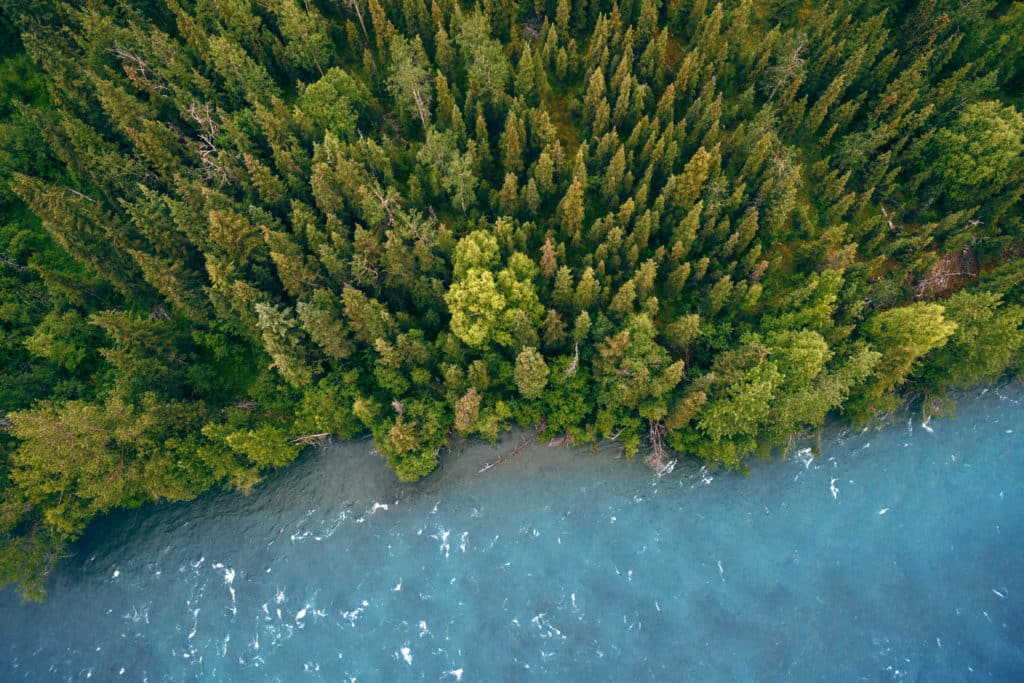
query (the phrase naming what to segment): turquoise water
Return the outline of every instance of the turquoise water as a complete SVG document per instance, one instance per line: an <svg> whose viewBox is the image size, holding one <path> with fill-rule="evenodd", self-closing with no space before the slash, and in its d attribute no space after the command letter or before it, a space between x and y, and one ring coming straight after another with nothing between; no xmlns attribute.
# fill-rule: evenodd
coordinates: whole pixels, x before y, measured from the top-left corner
<svg viewBox="0 0 1024 683"><path fill-rule="evenodd" d="M480 469L517 444L515 435L497 447L461 446L445 458L442 472L420 485L399 487L366 442L340 444L309 453L295 466L272 477L249 497L214 494L196 502L119 514L95 525L49 582L50 598L42 605L22 604L12 591L0 592L0 680L20 680L362 680L835 680L1024 680L1024 392L1004 388L962 400L955 419L903 418L881 431L837 431L826 437L820 458L804 450L784 460L756 463L749 477L681 465L660 479L639 463L618 460L615 452L534 448L481 473Z"/></svg>

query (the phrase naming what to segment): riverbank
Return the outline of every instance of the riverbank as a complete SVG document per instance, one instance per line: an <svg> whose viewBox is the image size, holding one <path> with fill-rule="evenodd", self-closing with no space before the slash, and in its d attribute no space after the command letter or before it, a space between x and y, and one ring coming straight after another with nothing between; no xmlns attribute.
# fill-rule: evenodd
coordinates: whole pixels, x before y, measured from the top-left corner
<svg viewBox="0 0 1024 683"><path fill-rule="evenodd" d="M799 680L1014 680L1024 671L1024 510L1024 406L1019 389L987 391L961 401L956 419L902 419L881 430L826 430L821 457L799 448L788 460L755 461L750 477L683 464L669 476L658 477L637 460L624 462L611 451L534 447L481 474L480 468L519 443L511 433L497 445L459 444L444 458L440 473L414 485L398 484L367 441L346 442L308 452L291 468L276 473L250 495L210 494L193 503L117 513L94 525L51 579L45 604L22 604L10 589L0 594L0 673L5 680L119 678L233 680L257 678L440 680L537 679L579 681L614 679Z"/></svg>

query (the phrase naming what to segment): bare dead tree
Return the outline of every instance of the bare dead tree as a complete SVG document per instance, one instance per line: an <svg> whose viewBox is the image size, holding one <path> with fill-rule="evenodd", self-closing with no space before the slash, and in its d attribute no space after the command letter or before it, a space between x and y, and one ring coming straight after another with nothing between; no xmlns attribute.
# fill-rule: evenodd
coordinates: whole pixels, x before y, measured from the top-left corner
<svg viewBox="0 0 1024 683"><path fill-rule="evenodd" d="M774 79L774 83L771 91L766 101L771 102L778 92L788 86L794 81L802 77L803 66L805 61L800 55L806 45L801 41L787 57L784 62L769 69L768 71Z"/></svg>
<svg viewBox="0 0 1024 683"><path fill-rule="evenodd" d="M0 255L0 263L1 263L19 272L26 272L30 269L24 266L22 266L13 260L1 254Z"/></svg>
<svg viewBox="0 0 1024 683"><path fill-rule="evenodd" d="M370 190L388 216L387 224L389 225L395 222L395 218L392 205L395 200L393 196L384 194L381 189L379 183L375 182L374 186Z"/></svg>
<svg viewBox="0 0 1024 683"><path fill-rule="evenodd" d="M230 169L221 162L221 152L216 144L215 139L219 132L219 127L214 120L210 106L193 101L185 112L188 117L198 126L199 153L207 180L228 184L233 180L233 174Z"/></svg>
<svg viewBox="0 0 1024 683"><path fill-rule="evenodd" d="M351 268L354 279L361 283L374 283L378 281L380 276L379 270L366 255L358 253L352 255L351 262Z"/></svg>
<svg viewBox="0 0 1024 683"><path fill-rule="evenodd" d="M122 47L114 47L108 51L121 59L123 69L130 82L136 86L154 92L166 92L169 88L166 82L159 78L143 57L137 53Z"/></svg>
<svg viewBox="0 0 1024 683"><path fill-rule="evenodd" d="M96 200L71 187L65 186L64 185L64 189L71 193L79 198L91 203L97 203Z"/></svg>
<svg viewBox="0 0 1024 683"><path fill-rule="evenodd" d="M565 377L568 378L574 376L578 368L579 356L579 343L577 342L574 349L574 356L572 360L566 369L565 373Z"/></svg>
<svg viewBox="0 0 1024 683"><path fill-rule="evenodd" d="M675 459L669 459L669 453L664 442L667 431L666 427L661 423L653 420L649 420L649 429L648 436L650 444L650 451L644 458L644 463L660 475L671 471L675 464Z"/></svg>
<svg viewBox="0 0 1024 683"><path fill-rule="evenodd" d="M356 15L362 31L365 41L369 44L369 39L363 16L362 11L357 0L349 0L349 6L352 8Z"/></svg>
<svg viewBox="0 0 1024 683"><path fill-rule="evenodd" d="M524 22L522 26L522 32L524 37L531 42L535 42L540 39L543 22L540 17L531 17Z"/></svg>
<svg viewBox="0 0 1024 683"><path fill-rule="evenodd" d="M412 92L419 117L425 130L429 129L427 110L425 103L418 89L414 88Z"/></svg>
<svg viewBox="0 0 1024 683"><path fill-rule="evenodd" d="M900 227L895 225L892 217L888 211L886 210L885 206L880 204L880 208L887 222L890 232L897 232Z"/></svg>
<svg viewBox="0 0 1024 683"><path fill-rule="evenodd" d="M303 435L291 440L290 443L294 445L303 446L314 445L312 444L320 445L330 437L331 433L321 433L317 434L313 434Z"/></svg>

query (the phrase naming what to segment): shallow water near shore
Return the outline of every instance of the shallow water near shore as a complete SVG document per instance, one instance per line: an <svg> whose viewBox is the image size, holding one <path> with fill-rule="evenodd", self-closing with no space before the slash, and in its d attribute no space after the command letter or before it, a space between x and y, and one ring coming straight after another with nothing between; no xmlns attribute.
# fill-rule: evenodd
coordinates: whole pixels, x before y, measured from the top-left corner
<svg viewBox="0 0 1024 683"><path fill-rule="evenodd" d="M463 444L446 455L439 473L416 485L400 486L364 440L309 451L295 466L271 476L248 497L220 492L190 503L119 513L95 524L50 579L45 604L23 604L11 589L0 593L0 680L433 680L1023 680L1024 664L1024 394L1019 387L980 392L960 401L953 419L902 418L880 431L835 430L825 438L819 458L804 449L783 460L755 462L749 477L682 464L666 477L616 457L618 451L532 447L484 472L478 471L518 444L521 435L510 435L499 445Z"/></svg>

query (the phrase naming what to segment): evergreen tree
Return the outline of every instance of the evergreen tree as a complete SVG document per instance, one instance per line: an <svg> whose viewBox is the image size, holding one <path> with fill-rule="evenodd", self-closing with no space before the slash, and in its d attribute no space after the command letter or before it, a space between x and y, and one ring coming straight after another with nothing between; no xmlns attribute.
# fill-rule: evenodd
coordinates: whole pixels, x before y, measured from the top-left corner
<svg viewBox="0 0 1024 683"><path fill-rule="evenodd" d="M520 394L526 398L533 399L541 396L548 382L549 371L543 357L539 351L533 348L526 347L516 356L515 378Z"/></svg>
<svg viewBox="0 0 1024 683"><path fill-rule="evenodd" d="M432 84L422 43L418 38L411 41L398 35L390 45L390 69L387 82L388 90L403 113L417 116L425 130L429 127L431 109L433 101Z"/></svg>
<svg viewBox="0 0 1024 683"><path fill-rule="evenodd" d="M0 407L0 535L0 577L39 597L42 575L93 516L116 507L191 498L216 485L249 491L267 470L292 461L304 435L369 433L400 479L415 480L435 467L451 434L496 437L507 427L539 424L578 443L608 437L657 466L670 448L735 470L835 413L858 419L1020 371L1024 301L1024 122L1019 111L1024 15L1014 3L841 3L815 8L794 2L483 2L473 8L448 0L260 0L91 1L84 3L6 3L0 27L0 213Z"/></svg>

